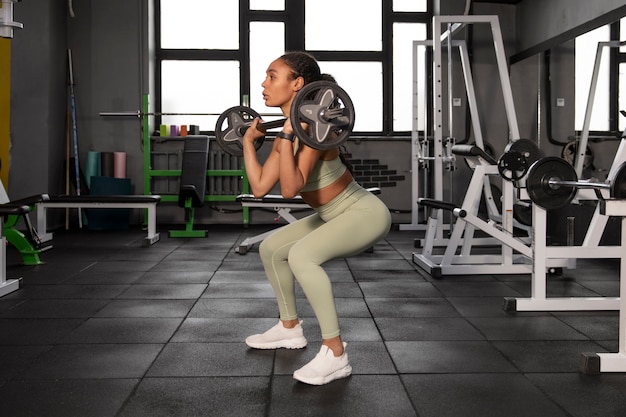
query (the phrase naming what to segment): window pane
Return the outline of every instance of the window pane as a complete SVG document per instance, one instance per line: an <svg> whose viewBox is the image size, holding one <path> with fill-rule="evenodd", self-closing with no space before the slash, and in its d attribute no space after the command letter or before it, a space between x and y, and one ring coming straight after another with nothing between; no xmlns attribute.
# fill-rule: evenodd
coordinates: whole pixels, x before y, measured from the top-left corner
<svg viewBox="0 0 626 417"><path fill-rule="evenodd" d="M239 1L228 1L218 2L202 0L161 0L161 49L239 49Z"/></svg>
<svg viewBox="0 0 626 417"><path fill-rule="evenodd" d="M413 65L413 40L426 40L427 28L425 24L397 23L393 25L393 74L394 120L393 131L412 131L413 110L413 86L414 80ZM423 130L425 125L424 115L426 92L426 68L425 55L426 47L422 46L418 50L421 58L416 62L417 88L418 107L417 112L419 125L417 130Z"/></svg>
<svg viewBox="0 0 626 417"><path fill-rule="evenodd" d="M352 100L355 110L355 122L354 131L382 131L382 70L381 63L377 62L320 62L320 66L323 73L327 73L334 76L339 86L345 90Z"/></svg>
<svg viewBox="0 0 626 417"><path fill-rule="evenodd" d="M263 100L261 83L264 81L267 69L271 62L273 61L284 53L284 24L281 22L251 22L250 27L250 97L249 99L250 107L261 114L273 114L280 113L280 109L266 107ZM265 122L273 119L264 117Z"/></svg>
<svg viewBox="0 0 626 417"><path fill-rule="evenodd" d="M163 116L162 120L164 124L187 125L199 125L201 130L214 130L218 115L228 108L240 104L240 98L239 79L240 69L238 61L162 61L162 112L167 113L215 113L215 115L199 116Z"/></svg>
<svg viewBox="0 0 626 417"><path fill-rule="evenodd" d="M587 33L576 38L575 77L576 81L575 90L576 107L575 112L575 130L583 130L584 120L594 66L597 47L598 42L608 41L610 37L609 26L604 26ZM609 48L604 47L602 52L602 56L592 113L591 115L590 130L595 131L609 131Z"/></svg>
<svg viewBox="0 0 626 417"><path fill-rule="evenodd" d="M393 0L393 12L427 12L427 7L426 0Z"/></svg>
<svg viewBox="0 0 626 417"><path fill-rule="evenodd" d="M267 10L280 11L284 10L284 0L250 0L250 10Z"/></svg>
<svg viewBox="0 0 626 417"><path fill-rule="evenodd" d="M382 16L381 0L306 0L305 5L305 41L307 50L330 50L379 51L382 47L382 32L381 28ZM331 11L333 18L329 17L329 11ZM354 15L358 10L358 18Z"/></svg>

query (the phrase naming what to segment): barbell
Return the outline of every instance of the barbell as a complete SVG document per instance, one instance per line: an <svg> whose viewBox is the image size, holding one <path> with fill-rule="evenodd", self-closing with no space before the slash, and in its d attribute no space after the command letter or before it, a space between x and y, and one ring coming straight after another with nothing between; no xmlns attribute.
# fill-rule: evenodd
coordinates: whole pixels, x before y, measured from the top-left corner
<svg viewBox="0 0 626 417"><path fill-rule="evenodd" d="M594 180L579 180L573 166L562 158L554 157L546 157L537 160L530 166L526 180L527 193L532 202L547 210L558 209L564 207L574 199L579 189L595 189L599 198L603 198L599 191L603 189L609 190L610 199L626 199L626 162L621 164L612 176L607 182L601 182Z"/></svg>
<svg viewBox="0 0 626 417"><path fill-rule="evenodd" d="M290 110L291 122L295 135L305 144L316 149L325 150L340 146L350 135L354 126L355 118L354 106L348 94L335 83L327 81L317 81L305 85L295 97ZM243 136L255 118L260 117L258 113L248 107L242 106L235 106L224 111L218 118L215 130L216 140L218 144L225 152L235 156L243 156ZM284 126L286 118L258 124L257 128L262 131ZM258 150L263 145L264 137L255 140L255 149ZM306 124L308 129L303 128L301 124Z"/></svg>

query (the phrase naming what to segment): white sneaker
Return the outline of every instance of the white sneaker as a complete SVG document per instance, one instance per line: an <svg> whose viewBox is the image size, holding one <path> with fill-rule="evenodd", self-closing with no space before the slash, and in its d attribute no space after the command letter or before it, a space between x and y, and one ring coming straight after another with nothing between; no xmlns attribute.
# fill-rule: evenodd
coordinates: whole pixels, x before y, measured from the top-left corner
<svg viewBox="0 0 626 417"><path fill-rule="evenodd" d="M289 329L284 327L280 319L278 323L263 334L257 334L249 336L245 341L248 346L257 349L276 349L280 348L295 349L303 348L307 345L307 341L303 334L303 330L301 325L302 321L301 321L293 328Z"/></svg>
<svg viewBox="0 0 626 417"><path fill-rule="evenodd" d="M293 375L294 379L312 385L324 385L334 380L346 377L351 374L352 369L348 361L348 357L345 351L346 344L344 341L344 352L340 357L335 357L332 351L328 346L322 345L320 351L315 358L303 367L295 371Z"/></svg>

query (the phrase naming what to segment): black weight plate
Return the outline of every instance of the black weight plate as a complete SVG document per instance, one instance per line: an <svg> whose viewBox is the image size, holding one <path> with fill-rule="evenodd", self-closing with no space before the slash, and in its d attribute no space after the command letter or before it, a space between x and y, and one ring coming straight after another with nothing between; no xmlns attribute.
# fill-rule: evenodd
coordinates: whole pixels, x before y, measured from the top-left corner
<svg viewBox="0 0 626 417"><path fill-rule="evenodd" d="M522 178L526 173L529 166L526 157L520 152L509 150L502 155L498 160L498 171L503 178L508 181L516 181Z"/></svg>
<svg viewBox="0 0 626 417"><path fill-rule="evenodd" d="M516 140L509 143L505 148L505 153L511 151L520 153L527 161L527 166L529 166L537 160L543 157L543 152L539 148L536 143L528 139L521 138Z"/></svg>
<svg viewBox="0 0 626 417"><path fill-rule="evenodd" d="M310 147L321 150L327 150L340 146L351 134L355 121L355 115L353 103L347 93L335 83L327 81L318 81L307 84L298 93L292 104L290 112L292 126L297 137ZM306 130L300 124L305 122L308 126Z"/></svg>
<svg viewBox="0 0 626 417"><path fill-rule="evenodd" d="M611 198L618 199L626 199L626 162L623 162L618 168L613 178L609 179L610 183L610 194Z"/></svg>
<svg viewBox="0 0 626 417"><path fill-rule="evenodd" d="M260 117L258 113L249 107L241 106L234 106L223 112L218 118L215 130L216 140L221 149L231 155L240 157L243 156L243 146L242 141L244 133L244 129L251 124L254 119ZM257 150L263 145L264 137L255 140L255 149Z"/></svg>
<svg viewBox="0 0 626 417"><path fill-rule="evenodd" d="M530 166L526 180L527 191L532 202L547 210L558 209L564 207L572 201L577 192L577 188L569 186L555 186L548 184L551 179L563 181L577 181L577 176L575 170L569 163L562 159L557 157L546 157L538 160Z"/></svg>

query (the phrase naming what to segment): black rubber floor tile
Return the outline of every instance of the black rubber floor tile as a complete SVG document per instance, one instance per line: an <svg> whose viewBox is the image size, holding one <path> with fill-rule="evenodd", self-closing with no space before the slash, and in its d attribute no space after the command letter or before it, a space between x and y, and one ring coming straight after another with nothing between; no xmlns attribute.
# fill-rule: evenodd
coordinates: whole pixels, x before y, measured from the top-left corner
<svg viewBox="0 0 626 417"><path fill-rule="evenodd" d="M187 318L180 326L172 338L172 342L179 343L201 342L212 343L239 343L243 345L246 337L252 334L263 333L278 322L278 316L273 319L252 319L230 318Z"/></svg>
<svg viewBox="0 0 626 417"><path fill-rule="evenodd" d="M268 281L260 283L210 283L202 295L202 298L276 298Z"/></svg>
<svg viewBox="0 0 626 417"><path fill-rule="evenodd" d="M523 295L512 288L508 284L499 282L462 282L458 281L454 282L449 282L437 281L432 284L446 296L466 297L507 296L513 297Z"/></svg>
<svg viewBox="0 0 626 417"><path fill-rule="evenodd" d="M386 343L387 347L399 373L472 373L505 372L517 372L516 368L499 352L486 341L391 341Z"/></svg>
<svg viewBox="0 0 626 417"><path fill-rule="evenodd" d="M87 271L94 273L105 272L111 272L146 271L150 270L160 263L156 260L154 261L100 261L89 267Z"/></svg>
<svg viewBox="0 0 626 417"><path fill-rule="evenodd" d="M134 392L117 417L161 417L184 416L231 416L262 417L266 415L266 410L270 401L269 395L270 379L266 377L205 377L189 378L145 378Z"/></svg>
<svg viewBox="0 0 626 417"><path fill-rule="evenodd" d="M477 331L465 318L458 317L430 317L408 318L386 318L383 317L374 319L385 341L414 341L437 340L485 340L484 336Z"/></svg>
<svg viewBox="0 0 626 417"><path fill-rule="evenodd" d="M134 283L141 284L207 284L210 280L214 272L212 271L185 271L181 272L163 271L153 271L147 272L138 280Z"/></svg>
<svg viewBox="0 0 626 417"><path fill-rule="evenodd" d="M573 416L591 416L618 417L626 415L626 393L623 388L615 384L603 375L585 375L577 373L550 373L548 374L531 374L525 375L528 379L568 413Z"/></svg>
<svg viewBox="0 0 626 417"><path fill-rule="evenodd" d="M117 297L129 288L129 285L68 285L63 284L59 285L31 285L23 286L20 290L15 292L15 298L26 299L112 299Z"/></svg>
<svg viewBox="0 0 626 417"><path fill-rule="evenodd" d="M2 384L27 367L45 352L53 347L49 345L35 345L31 346L0 346L0 386Z"/></svg>
<svg viewBox="0 0 626 417"><path fill-rule="evenodd" d="M215 252L205 251L198 249L179 249L167 255L163 260L165 262L170 262L203 261L207 261L220 262L226 257L226 252Z"/></svg>
<svg viewBox="0 0 626 417"><path fill-rule="evenodd" d="M255 283L264 283L268 281L264 272L256 270L252 271L224 271L220 269L214 273L211 279L211 283L214 284L221 283L219 284L228 283L244 283L248 282Z"/></svg>
<svg viewBox="0 0 626 417"><path fill-rule="evenodd" d="M88 318L94 315L107 304L110 300L87 300L65 299L55 299L53 300L25 300L24 302L8 311L0 312L0 317L29 318Z"/></svg>
<svg viewBox="0 0 626 417"><path fill-rule="evenodd" d="M189 318L247 318L278 317L278 308L276 299L268 298L255 299L243 298L230 298L226 299L212 298L202 298L197 301L189 313Z"/></svg>
<svg viewBox="0 0 626 417"><path fill-rule="evenodd" d="M562 315L556 314L558 318L583 334L592 339L605 340L612 339L617 340L619 336L619 317L614 314L609 313L604 315L578 316Z"/></svg>
<svg viewBox="0 0 626 417"><path fill-rule="evenodd" d="M522 372L578 372L579 368L579 360L582 352L603 352L604 350L601 346L594 342L590 341L497 341L492 343L494 347L500 351Z"/></svg>
<svg viewBox="0 0 626 417"><path fill-rule="evenodd" d="M263 266L258 257L248 257L248 255L242 256L229 258L223 261L219 267L220 271L258 271L263 272L264 270Z"/></svg>
<svg viewBox="0 0 626 417"><path fill-rule="evenodd" d="M365 297L380 298L409 298L432 297L441 297L442 295L437 288L428 282L420 281L386 281L382 280L375 282L359 282L359 285Z"/></svg>
<svg viewBox="0 0 626 417"><path fill-rule="evenodd" d="M63 284L76 285L117 285L132 284L138 281L145 273L144 271L107 272L103 272L95 273L91 271L83 271L75 274L63 281Z"/></svg>
<svg viewBox="0 0 626 417"><path fill-rule="evenodd" d="M495 416L518 417L566 417L570 416L532 384L521 374L492 374L476 373L469 374L403 375L401 378L420 417L476 417Z"/></svg>
<svg viewBox="0 0 626 417"><path fill-rule="evenodd" d="M199 298L207 287L207 284L144 284L146 285L136 284L129 288L118 297L121 299L195 299Z"/></svg>
<svg viewBox="0 0 626 417"><path fill-rule="evenodd" d="M16 379L87 379L96 378L100 379L117 378L142 378L163 347L161 344L117 344L107 343L98 344L58 345L46 353L32 366L16 376Z"/></svg>
<svg viewBox="0 0 626 417"><path fill-rule="evenodd" d="M268 416L272 417L295 416L323 416L364 417L396 416L409 417L417 415L411 404L398 377L391 375L354 375L347 378L337 380L322 386L312 386L301 383L288 376L277 376L273 377L271 401Z"/></svg>
<svg viewBox="0 0 626 417"><path fill-rule="evenodd" d="M620 297L620 284L619 280L610 281L592 280L580 280L579 283L586 288L604 297Z"/></svg>
<svg viewBox="0 0 626 417"><path fill-rule="evenodd" d="M166 343L174 333L182 321L182 318L148 318L135 317L131 318L91 318L73 331L63 339L63 343Z"/></svg>
<svg viewBox="0 0 626 417"><path fill-rule="evenodd" d="M346 260L351 270L394 270L415 271L416 267L410 262L398 259L385 259L373 258L369 259L357 258L347 258Z"/></svg>
<svg viewBox="0 0 626 417"><path fill-rule="evenodd" d="M219 268L221 263L220 261L170 261L172 262L162 261L150 270L164 272L191 272L195 271L200 272L211 273Z"/></svg>
<svg viewBox="0 0 626 417"><path fill-rule="evenodd" d="M255 376L269 376L272 371L274 350L256 350L250 349L243 343L226 343L222 341L216 341L216 343L170 343L165 347L147 373L147 377L185 377L218 376L244 377Z"/></svg>
<svg viewBox="0 0 626 417"><path fill-rule="evenodd" d="M390 280L397 281L425 281L425 278L420 274L413 270L400 270L378 269L372 270L356 270L352 271L355 280L359 282L368 281L374 281L389 282Z"/></svg>
<svg viewBox="0 0 626 417"><path fill-rule="evenodd" d="M59 343L65 336L84 322L84 319L30 319L16 318L8 319L0 318L0 334L3 335L0 339L0 345L31 345L52 344Z"/></svg>
<svg viewBox="0 0 626 417"><path fill-rule="evenodd" d="M421 298L417 299L395 298L370 298L366 298L366 302L373 316L377 318L390 317L459 317L460 315L446 299L442 298Z"/></svg>
<svg viewBox="0 0 626 417"><path fill-rule="evenodd" d="M113 300L92 316L99 318L122 318L126 317L161 318L165 318L186 317L194 304L195 300L160 300L156 299L140 300Z"/></svg>
<svg viewBox="0 0 626 417"><path fill-rule="evenodd" d="M84 417L110 417L116 414L139 381L138 379L81 379L74 380L12 381L3 386L0 392L0 402L2 406L2 415L9 416Z"/></svg>
<svg viewBox="0 0 626 417"><path fill-rule="evenodd" d="M516 316L515 317L493 318L467 318L487 339L492 340L584 340L588 339L586 336L554 317L532 316L534 317Z"/></svg>

